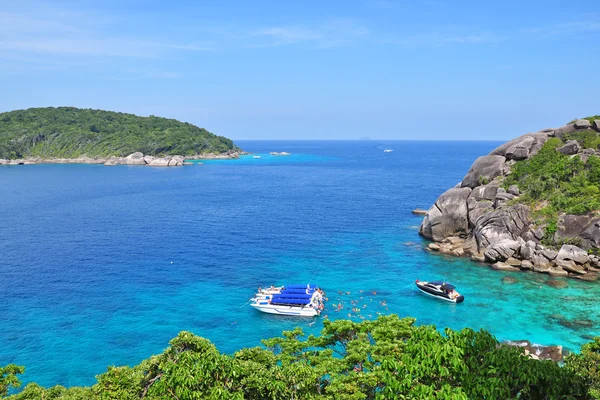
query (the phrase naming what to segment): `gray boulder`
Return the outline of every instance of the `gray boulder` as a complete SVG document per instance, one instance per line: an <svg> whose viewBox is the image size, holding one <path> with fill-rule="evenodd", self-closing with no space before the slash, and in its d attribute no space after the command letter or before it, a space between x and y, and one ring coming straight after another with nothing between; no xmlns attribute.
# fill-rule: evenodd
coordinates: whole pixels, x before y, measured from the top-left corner
<svg viewBox="0 0 600 400"><path fill-rule="evenodd" d="M526 159L529 155L529 151L536 140L531 136L523 136L518 142L513 144L506 149L505 156L508 159L518 160L522 160Z"/></svg>
<svg viewBox="0 0 600 400"><path fill-rule="evenodd" d="M508 188L507 192L515 196L519 196L520 192L518 186L516 185L512 185Z"/></svg>
<svg viewBox="0 0 600 400"><path fill-rule="evenodd" d="M145 163L149 165L155 158L156 157L151 156L147 156L149 155L143 157Z"/></svg>
<svg viewBox="0 0 600 400"><path fill-rule="evenodd" d="M533 263L529 260L523 260L520 267L522 269L529 270L533 270Z"/></svg>
<svg viewBox="0 0 600 400"><path fill-rule="evenodd" d="M593 126L596 131L600 132L600 120L594 120L593 122Z"/></svg>
<svg viewBox="0 0 600 400"><path fill-rule="evenodd" d="M534 254L531 261L532 261L533 265L533 270L537 272L548 273L548 272L552 266L551 262L546 258L540 254Z"/></svg>
<svg viewBox="0 0 600 400"><path fill-rule="evenodd" d="M584 119L580 119L575 122L574 125L576 129L588 129L592 126L591 125L590 121Z"/></svg>
<svg viewBox="0 0 600 400"><path fill-rule="evenodd" d="M131 154L124 159L124 164L129 165L144 165L147 163L144 161L144 157L143 153L139 152L136 152Z"/></svg>
<svg viewBox="0 0 600 400"><path fill-rule="evenodd" d="M500 146L492 151L489 155L499 155L511 160L523 160L536 153L547 140L549 136L547 132L539 131L541 132L531 133L527 134L512 140Z"/></svg>
<svg viewBox="0 0 600 400"><path fill-rule="evenodd" d="M522 259L526 260L530 260L532 259L534 254L535 254L535 247L533 248L530 247L526 245L527 246L521 246L520 251L520 255Z"/></svg>
<svg viewBox="0 0 600 400"><path fill-rule="evenodd" d="M557 225L557 230L554 237L556 241L567 238L575 238L582 234L582 233L588 226L594 218L593 215L572 215L568 214L560 216Z"/></svg>
<svg viewBox="0 0 600 400"><path fill-rule="evenodd" d="M493 202L485 200L483 201L475 201L469 198L468 203L468 214L469 226L472 230L476 226L477 220L482 216L489 212L491 210L493 210Z"/></svg>
<svg viewBox="0 0 600 400"><path fill-rule="evenodd" d="M463 180L461 184L462 187L466 187L473 188L481 185L485 182L491 182L496 177L502 175L505 164L505 160L504 156L494 155L478 157Z"/></svg>
<svg viewBox="0 0 600 400"><path fill-rule="evenodd" d="M583 264L589 261L589 257L586 251L576 246L572 245L565 244L560 249L556 258L556 263L566 269L563 264L562 266L559 262L566 261L572 261L579 264Z"/></svg>
<svg viewBox="0 0 600 400"><path fill-rule="evenodd" d="M521 245L518 241L509 239L505 239L495 243L486 248L484 254L486 258L491 261L504 261L512 257L519 251Z"/></svg>
<svg viewBox="0 0 600 400"><path fill-rule="evenodd" d="M451 188L441 195L433 206L428 211L420 227L420 234L429 239L436 241L440 241L449 236L456 236L468 233L468 213L467 200L471 192L471 188Z"/></svg>
<svg viewBox="0 0 600 400"><path fill-rule="evenodd" d="M495 197L497 192L498 192L499 188L497 184L491 183L492 184L478 186L473 189L469 197L470 201L472 199L477 201L486 200L492 201Z"/></svg>
<svg viewBox="0 0 600 400"><path fill-rule="evenodd" d="M550 261L554 260L557 256L558 253L556 251L548 249L545 249L540 252L542 255Z"/></svg>
<svg viewBox="0 0 600 400"><path fill-rule="evenodd" d="M153 158L148 164L149 166L158 167L165 167L169 166L170 157L167 157L163 158Z"/></svg>
<svg viewBox="0 0 600 400"><path fill-rule="evenodd" d="M184 158L182 156L176 155L170 158L168 166L182 166L184 162Z"/></svg>
<svg viewBox="0 0 600 400"><path fill-rule="evenodd" d="M579 236L583 239L584 243L590 248L596 248L600 247L600 218L597 218L589 222L588 226L583 230Z"/></svg>
<svg viewBox="0 0 600 400"><path fill-rule="evenodd" d="M555 130L554 133L557 138L563 139L566 134L572 133L576 131L575 125L572 123L564 126Z"/></svg>
<svg viewBox="0 0 600 400"><path fill-rule="evenodd" d="M529 207L522 205L517 205L495 210L488 213L479 218L473 231L473 235L477 242L479 250L486 248L490 245L505 239L517 240L528 228L528 221Z"/></svg>
<svg viewBox="0 0 600 400"><path fill-rule="evenodd" d="M564 155L573 155L578 153L580 149L579 143L575 140L570 140L566 142L566 144L556 149L556 150Z"/></svg>
<svg viewBox="0 0 600 400"><path fill-rule="evenodd" d="M503 271L515 271L515 272L520 270L518 267L512 266L506 263L502 262L497 262L492 265L492 269Z"/></svg>

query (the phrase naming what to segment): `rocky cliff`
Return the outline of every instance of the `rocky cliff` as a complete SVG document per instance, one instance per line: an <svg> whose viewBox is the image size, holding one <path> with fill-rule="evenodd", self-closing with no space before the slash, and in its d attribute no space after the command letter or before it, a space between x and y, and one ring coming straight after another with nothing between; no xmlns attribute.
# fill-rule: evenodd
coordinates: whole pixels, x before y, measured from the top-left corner
<svg viewBox="0 0 600 400"><path fill-rule="evenodd" d="M550 139L554 147L544 151L557 152L557 156L568 161L578 157L577 164L583 171L587 164L598 163L600 136L600 117L578 120L556 129L548 129L523 135L500 146L487 155L477 158L461 182L441 195L427 212L420 227L420 234L434 242L429 244L428 249L458 256L468 256L475 260L490 263L492 268L506 270L528 270L560 276L570 276L585 280L597 280L600 272L600 258L595 254L600 254L600 216L597 209L577 214L570 214L558 206L553 208L557 213L557 218L550 230L548 222L537 220L531 216L547 205L548 200L531 201L533 188L510 184L510 174L514 172L516 164L532 160ZM595 197L598 192L598 186L588 184L587 188ZM585 148L592 142L596 148ZM549 182L543 181L544 186L552 186ZM519 201L523 197L530 201Z"/></svg>

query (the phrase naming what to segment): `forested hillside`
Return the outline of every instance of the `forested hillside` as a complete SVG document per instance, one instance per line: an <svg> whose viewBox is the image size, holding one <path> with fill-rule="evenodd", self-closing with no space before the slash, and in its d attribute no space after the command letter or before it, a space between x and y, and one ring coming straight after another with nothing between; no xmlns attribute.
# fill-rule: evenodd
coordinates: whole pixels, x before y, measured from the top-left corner
<svg viewBox="0 0 600 400"><path fill-rule="evenodd" d="M59 158L125 156L138 151L151 156L173 155L192 156L197 154L216 153L223 153L237 148L230 139L215 135L204 129L191 124L169 119L152 116L144 117L117 112L69 107L36 108L0 113L0 159L15 159L35 157L46 158Z"/></svg>

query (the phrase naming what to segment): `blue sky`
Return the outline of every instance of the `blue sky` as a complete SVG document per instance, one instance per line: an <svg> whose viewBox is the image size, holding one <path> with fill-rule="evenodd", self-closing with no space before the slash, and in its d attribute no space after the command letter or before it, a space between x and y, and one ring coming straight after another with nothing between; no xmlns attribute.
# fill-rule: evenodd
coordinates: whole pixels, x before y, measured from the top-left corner
<svg viewBox="0 0 600 400"><path fill-rule="evenodd" d="M299 1L57 1L0 0L0 111L32 107L70 105L176 118L196 124L213 132L236 139L442 139L479 140L507 139L527 132L562 125L573 118L600 113L600 1L540 1L397 1L387 0Z"/></svg>

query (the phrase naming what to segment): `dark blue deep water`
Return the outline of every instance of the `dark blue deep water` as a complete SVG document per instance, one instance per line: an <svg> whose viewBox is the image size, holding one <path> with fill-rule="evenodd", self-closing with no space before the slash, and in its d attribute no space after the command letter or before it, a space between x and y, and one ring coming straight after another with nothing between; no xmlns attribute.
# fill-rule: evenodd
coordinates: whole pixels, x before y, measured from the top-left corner
<svg viewBox="0 0 600 400"><path fill-rule="evenodd" d="M179 168L78 165L43 165L0 168L0 365L14 363L27 366L24 381L36 381L43 385L88 385L110 365L131 365L162 351L180 330L190 330L213 341L221 351L232 352L241 347L259 345L261 338L279 335L282 330L300 326L308 332L318 332L321 319L294 319L261 314L244 304L259 285L314 281L323 287L330 297L324 314L331 318L374 318L382 312L416 317L419 323L434 323L439 327L487 329L502 339L529 339L540 344L560 344L575 350L591 335L600 335L597 301L599 285L568 280L568 288L558 289L546 285L547 275L499 272L463 259L448 258L426 252L416 230L422 218L411 214L412 208L428 208L443 191L459 182L477 156L488 153L498 142L390 142L368 141L328 142L285 142L259 141L238 143L244 149L261 154L262 158L219 161ZM453 305L420 295L411 284L416 279L446 278L466 296L465 304ZM575 320L592 320L593 328L578 329ZM288 151L289 157L269 156L268 151ZM502 283L505 275L519 279L514 285ZM351 312L351 300L359 301L360 313ZM338 313L334 308L339 302L346 306Z"/></svg>

